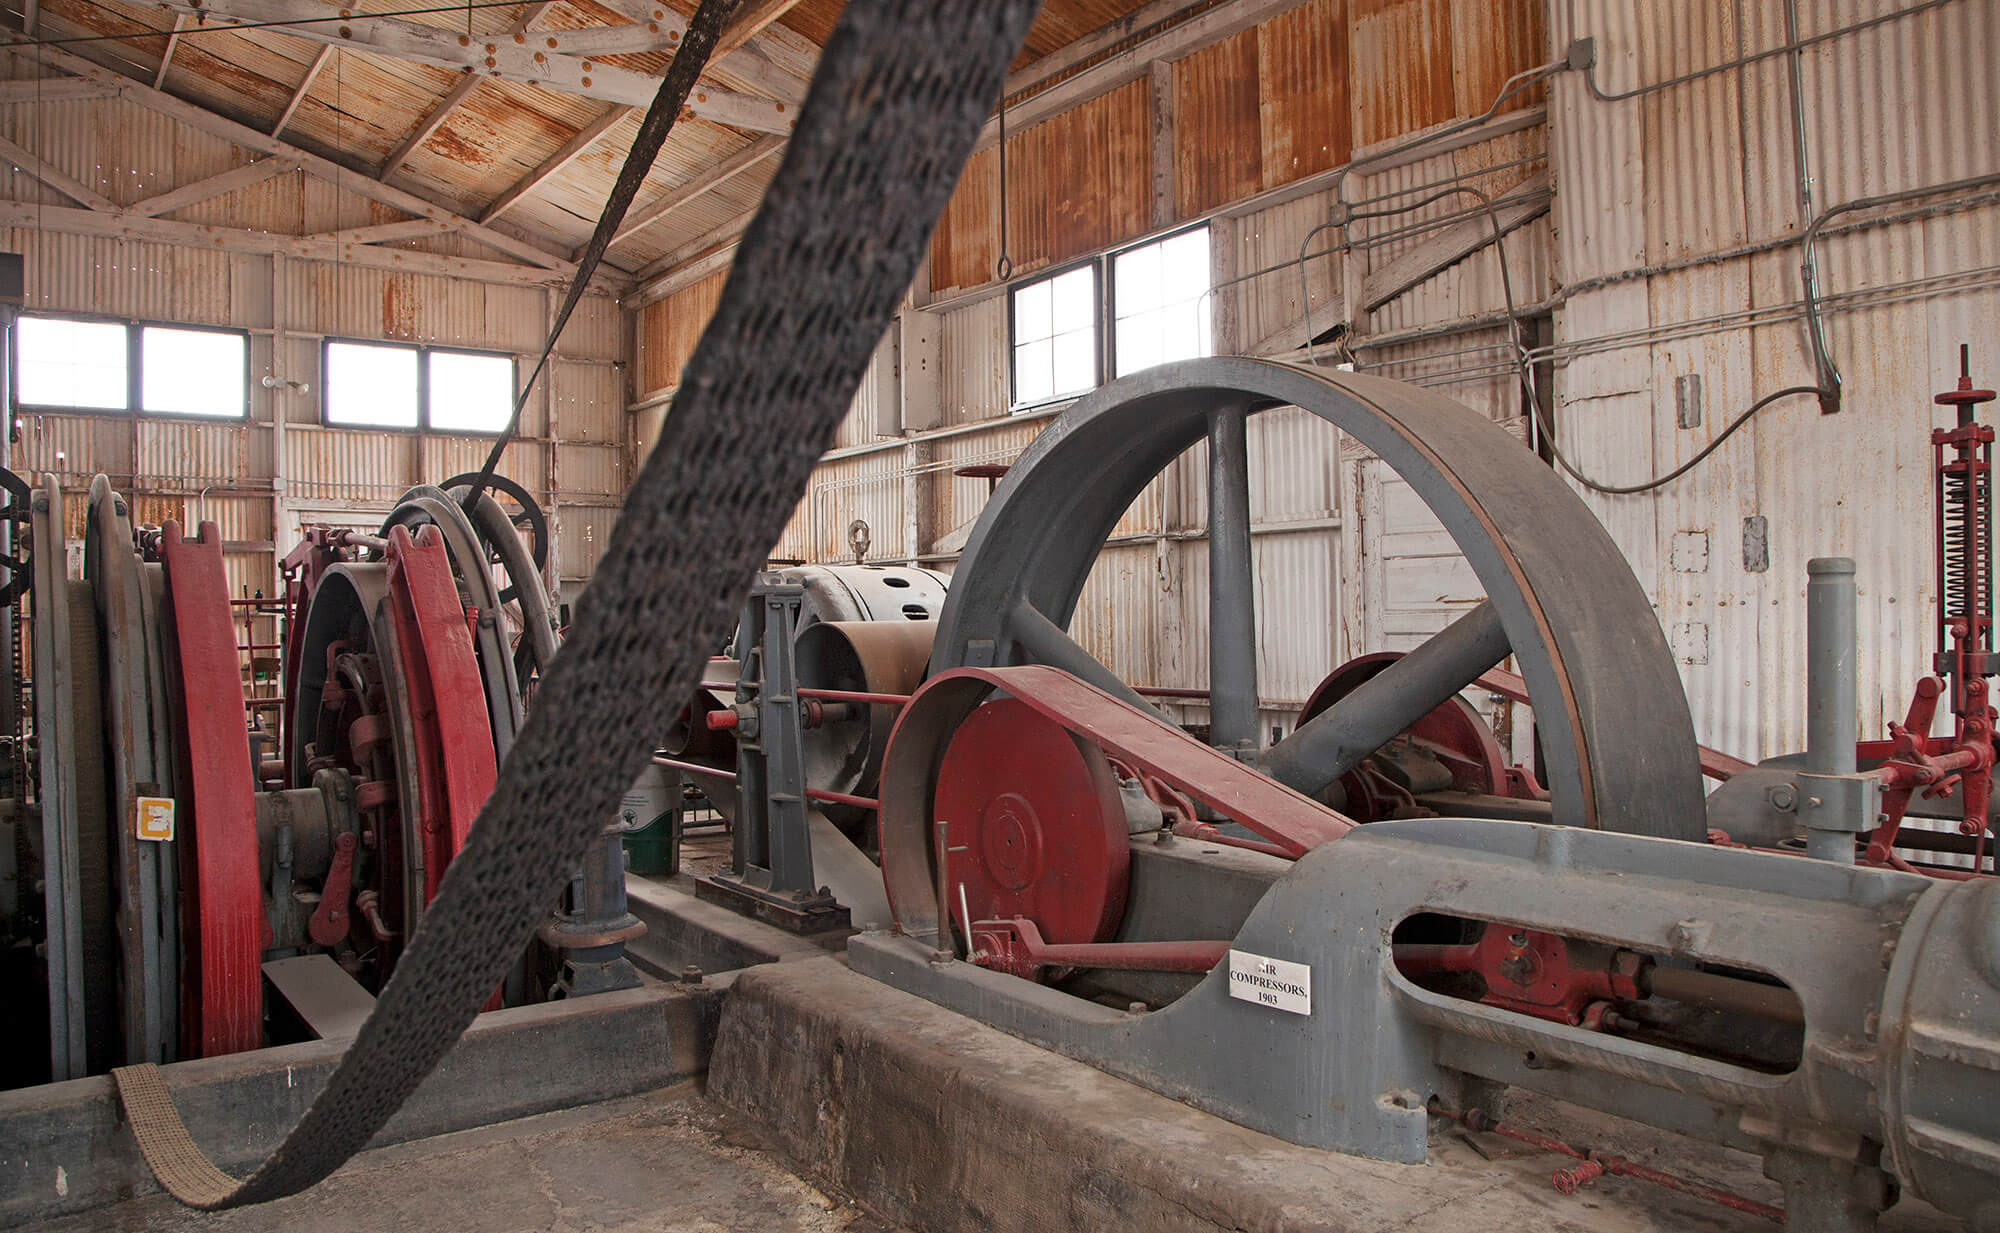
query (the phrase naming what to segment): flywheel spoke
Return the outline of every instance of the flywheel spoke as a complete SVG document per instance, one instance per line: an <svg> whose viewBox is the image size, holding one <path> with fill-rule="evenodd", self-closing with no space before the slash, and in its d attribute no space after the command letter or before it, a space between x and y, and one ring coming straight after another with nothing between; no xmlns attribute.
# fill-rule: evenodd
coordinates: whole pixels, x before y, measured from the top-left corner
<svg viewBox="0 0 2000 1233"><path fill-rule="evenodd" d="M1493 603L1483 600L1479 605L1273 746L1260 760L1261 769L1288 786L1311 795L1318 794L1365 759L1505 659L1511 648Z"/></svg>
<svg viewBox="0 0 2000 1233"><path fill-rule="evenodd" d="M1063 670L1142 710L1153 712L1155 708L1026 600L1022 598L1010 612L1006 627L1013 640L1033 661Z"/></svg>

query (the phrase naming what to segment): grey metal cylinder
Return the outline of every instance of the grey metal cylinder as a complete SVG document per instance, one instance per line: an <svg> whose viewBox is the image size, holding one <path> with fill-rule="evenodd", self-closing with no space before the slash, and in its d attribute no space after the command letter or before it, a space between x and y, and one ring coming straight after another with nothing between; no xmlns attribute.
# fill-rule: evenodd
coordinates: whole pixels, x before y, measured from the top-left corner
<svg viewBox="0 0 2000 1233"><path fill-rule="evenodd" d="M1857 616L1856 563L1850 558L1815 558L1808 562L1807 621L1807 766L1814 774L1850 774L1856 770L1855 747L1858 736L1857 701Z"/></svg>
<svg viewBox="0 0 2000 1233"><path fill-rule="evenodd" d="M1856 565L1850 557L1815 558L1808 562L1807 617L1807 770L1814 775L1852 775L1856 769L1855 747L1858 735L1857 700L1857 608ZM1807 855L1843 863L1853 863L1853 836L1849 831L1807 826Z"/></svg>
<svg viewBox="0 0 2000 1233"><path fill-rule="evenodd" d="M1210 416L1208 435L1210 680L1211 703L1209 743L1219 748L1248 751L1256 749L1258 697L1253 567L1248 482L1247 409L1239 406L1218 410Z"/></svg>

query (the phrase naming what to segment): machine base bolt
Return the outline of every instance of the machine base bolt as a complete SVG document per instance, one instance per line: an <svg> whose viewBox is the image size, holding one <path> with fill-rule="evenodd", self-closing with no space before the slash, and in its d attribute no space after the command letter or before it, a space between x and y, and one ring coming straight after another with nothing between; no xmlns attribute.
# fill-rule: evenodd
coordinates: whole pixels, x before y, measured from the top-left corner
<svg viewBox="0 0 2000 1233"><path fill-rule="evenodd" d="M678 977L679 983L686 985L697 985L702 983L704 976L702 969L697 966L690 965L682 969Z"/></svg>

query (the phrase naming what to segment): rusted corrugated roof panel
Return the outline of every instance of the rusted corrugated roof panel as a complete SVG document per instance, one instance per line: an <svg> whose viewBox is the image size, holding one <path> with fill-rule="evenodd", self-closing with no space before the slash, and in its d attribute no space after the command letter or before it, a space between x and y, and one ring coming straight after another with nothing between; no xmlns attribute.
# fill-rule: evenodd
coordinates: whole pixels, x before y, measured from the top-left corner
<svg viewBox="0 0 2000 1233"><path fill-rule="evenodd" d="M1015 68L1048 54L1142 7L1148 0L1048 0L1029 33ZM781 18L781 24L817 43L823 44L844 6L844 0L804 0Z"/></svg>
<svg viewBox="0 0 2000 1233"><path fill-rule="evenodd" d="M1352 0L1350 58L1354 99L1354 141L1359 146L1367 146L1451 119L1455 110L1450 0Z"/></svg>
<svg viewBox="0 0 2000 1233"><path fill-rule="evenodd" d="M641 398L673 387L717 304L726 278L726 272L719 272L671 294L641 310L639 324L639 384Z"/></svg>
<svg viewBox="0 0 2000 1233"><path fill-rule="evenodd" d="M998 149L990 147L972 155L934 233L930 255L930 278L933 291L981 285L995 277L995 264L999 256L996 223L998 194Z"/></svg>
<svg viewBox="0 0 2000 1233"><path fill-rule="evenodd" d="M468 212L475 215L569 140L577 130L604 110L604 104L511 83L488 79L472 90L439 128L406 162L398 181L425 193L434 190L468 203Z"/></svg>
<svg viewBox="0 0 2000 1233"><path fill-rule="evenodd" d="M1180 217L1189 217L1345 162L1351 149L1346 0L1313 0L1175 64L1176 208ZM1260 138L1254 145L1244 139L1253 132Z"/></svg>
<svg viewBox="0 0 2000 1233"><path fill-rule="evenodd" d="M1475 3L1457 3L1452 7L1450 35L1453 52L1453 82L1456 114L1464 117L1485 114L1509 77L1550 59L1543 0L1479 0ZM1539 83L1517 93L1502 104L1496 114L1503 114L1545 102L1545 90ZM1672 6L1673 12L1700 10L1705 5ZM1669 43L1677 40L1672 32L1662 35Z"/></svg>
<svg viewBox="0 0 2000 1233"><path fill-rule="evenodd" d="M1347 0L1310 0L1256 27L1258 58L1256 79L1260 87L1261 188L1274 187L1345 163L1351 150Z"/></svg>
<svg viewBox="0 0 2000 1233"><path fill-rule="evenodd" d="M1260 146L1246 138L1259 129L1258 32L1253 27L1173 64L1176 210L1179 217L1189 217L1258 191L1261 180Z"/></svg>
<svg viewBox="0 0 2000 1233"><path fill-rule="evenodd" d="M286 129L286 139L351 157L370 167L379 166L400 146L413 125L452 87L458 75L450 70L340 49L326 63Z"/></svg>
<svg viewBox="0 0 2000 1233"><path fill-rule="evenodd" d="M1146 227L1150 216L1148 85L1142 79L1078 106L1007 139L1007 252L1017 274L1065 261ZM997 156L987 152L974 159L953 198L933 248L933 287L975 285L992 279L998 257Z"/></svg>

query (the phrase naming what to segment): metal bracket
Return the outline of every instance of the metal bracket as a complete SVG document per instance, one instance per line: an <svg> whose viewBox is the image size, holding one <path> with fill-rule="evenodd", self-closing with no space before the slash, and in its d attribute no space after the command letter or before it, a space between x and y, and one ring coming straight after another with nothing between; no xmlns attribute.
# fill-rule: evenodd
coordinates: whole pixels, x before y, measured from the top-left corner
<svg viewBox="0 0 2000 1233"><path fill-rule="evenodd" d="M735 828L730 869L697 882L698 896L798 933L849 928L849 913L815 880L809 824L795 641L805 593L803 586L765 574L752 589L739 636L743 651L736 695L739 810Z"/></svg>

